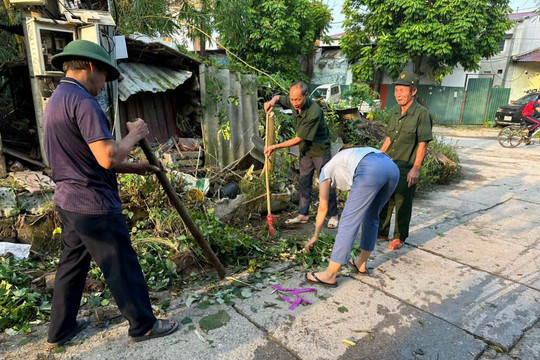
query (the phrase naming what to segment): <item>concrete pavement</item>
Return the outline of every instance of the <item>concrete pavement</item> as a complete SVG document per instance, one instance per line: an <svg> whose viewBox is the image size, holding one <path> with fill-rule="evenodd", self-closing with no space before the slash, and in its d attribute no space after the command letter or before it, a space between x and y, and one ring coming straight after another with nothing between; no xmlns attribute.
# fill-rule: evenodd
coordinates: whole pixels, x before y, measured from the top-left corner
<svg viewBox="0 0 540 360"><path fill-rule="evenodd" d="M407 245L397 251L387 251L385 242L378 242L369 265L374 270L371 278L341 275L337 289L317 287L317 293L304 296L314 304L290 310L269 285L232 307L220 305L203 310L195 308L186 309L181 303L169 314L180 320L187 317L193 320L175 335L139 344L129 344L125 336L128 327L125 322L105 330L88 330L83 344L67 348L67 353L52 355L56 358L103 359L369 359L523 359L540 359L540 274L540 145L505 150L492 137L474 138L469 135L457 139L464 176L459 183L440 187L429 193L419 194L415 202L411 235ZM5 352L2 358L23 359L38 358L43 355L42 341ZM313 287L303 282L303 273L296 268L279 272L274 270L282 287ZM221 312L226 312L228 320L222 327L206 332L200 328L199 321L206 316ZM348 337L358 339L357 346L351 346L341 342Z"/></svg>

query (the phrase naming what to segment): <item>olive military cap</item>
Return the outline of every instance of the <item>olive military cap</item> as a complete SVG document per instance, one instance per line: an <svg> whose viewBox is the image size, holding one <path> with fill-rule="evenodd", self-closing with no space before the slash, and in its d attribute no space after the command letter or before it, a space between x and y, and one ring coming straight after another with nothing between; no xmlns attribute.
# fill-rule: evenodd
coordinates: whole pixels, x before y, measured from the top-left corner
<svg viewBox="0 0 540 360"><path fill-rule="evenodd" d="M51 62L54 67L62 71L63 62L70 60L83 60L98 61L106 67L107 75L106 81L115 81L120 75L119 71L111 61L108 53L98 44L85 40L76 40L71 42L64 48L62 52L52 57Z"/></svg>
<svg viewBox="0 0 540 360"><path fill-rule="evenodd" d="M417 86L419 82L419 78L418 77L415 73L408 71L403 71L395 81L394 84L396 85L413 86Z"/></svg>

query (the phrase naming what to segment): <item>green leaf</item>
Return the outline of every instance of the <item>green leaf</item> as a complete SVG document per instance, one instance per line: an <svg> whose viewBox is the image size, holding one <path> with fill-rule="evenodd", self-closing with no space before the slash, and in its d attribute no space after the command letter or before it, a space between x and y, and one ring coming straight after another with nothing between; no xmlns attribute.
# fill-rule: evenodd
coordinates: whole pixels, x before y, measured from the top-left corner
<svg viewBox="0 0 540 360"><path fill-rule="evenodd" d="M250 288L244 288L241 293L241 296L244 298L248 298L252 296L252 293Z"/></svg>
<svg viewBox="0 0 540 360"><path fill-rule="evenodd" d="M175 263L169 259L166 259L165 262L167 268L170 273L176 273L177 269L177 267L176 263Z"/></svg>
<svg viewBox="0 0 540 360"><path fill-rule="evenodd" d="M191 323L193 323L192 319L188 317L184 317L181 321L181 324L184 325Z"/></svg>
<svg viewBox="0 0 540 360"><path fill-rule="evenodd" d="M205 316L199 321L199 325L203 330L208 331L216 329L224 326L230 321L230 317L226 311L221 310L217 313L212 315Z"/></svg>
<svg viewBox="0 0 540 360"><path fill-rule="evenodd" d="M197 295L190 295L186 301L186 306L189 308L193 302L198 300L199 298L199 296Z"/></svg>
<svg viewBox="0 0 540 360"><path fill-rule="evenodd" d="M201 302L199 302L199 303L197 307L198 307L198 309L204 310L208 309L210 305L210 301L209 300L205 300Z"/></svg>

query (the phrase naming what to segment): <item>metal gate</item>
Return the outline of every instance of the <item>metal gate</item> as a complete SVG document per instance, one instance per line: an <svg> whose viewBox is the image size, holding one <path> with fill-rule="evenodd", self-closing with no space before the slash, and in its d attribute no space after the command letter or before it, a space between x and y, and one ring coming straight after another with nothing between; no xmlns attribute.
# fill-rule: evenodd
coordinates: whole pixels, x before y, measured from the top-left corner
<svg viewBox="0 0 540 360"><path fill-rule="evenodd" d="M495 114L498 108L509 103L510 94L512 89L508 88L497 87L492 89L488 110L488 114L487 119L495 119Z"/></svg>
<svg viewBox="0 0 540 360"><path fill-rule="evenodd" d="M487 115L487 110L490 99L493 78L470 78L467 84L465 95L465 101L463 107L460 123L464 125L482 125Z"/></svg>
<svg viewBox="0 0 540 360"><path fill-rule="evenodd" d="M493 78L468 78L467 74L467 91L462 87L458 87L427 85L419 85L417 95L418 100L427 107L433 118L434 123L444 125L482 125L486 119L494 119L496 110L501 106L508 104L511 89L499 87L491 87L493 82ZM395 85L389 83L387 94L386 109L390 109L398 105L394 96L394 91Z"/></svg>

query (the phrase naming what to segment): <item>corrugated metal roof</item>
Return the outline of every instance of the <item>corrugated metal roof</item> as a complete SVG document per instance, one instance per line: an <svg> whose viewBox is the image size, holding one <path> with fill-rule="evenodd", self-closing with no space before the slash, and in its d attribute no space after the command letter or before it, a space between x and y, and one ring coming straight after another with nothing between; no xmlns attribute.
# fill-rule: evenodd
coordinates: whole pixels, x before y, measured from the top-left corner
<svg viewBox="0 0 540 360"><path fill-rule="evenodd" d="M202 125L204 145L206 152L205 164L222 168L237 160L241 160L248 154L264 163L264 141L259 137L258 128L257 84L254 76L237 74L227 69L219 69L201 65L199 72L200 77L201 99L204 109L202 119ZM227 129L221 132L222 128Z"/></svg>
<svg viewBox="0 0 540 360"><path fill-rule="evenodd" d="M518 56L515 61L520 62L540 62L540 48L519 56Z"/></svg>
<svg viewBox="0 0 540 360"><path fill-rule="evenodd" d="M119 97L121 101L126 101L132 95L142 92L149 92L156 93L174 89L182 84L192 76L191 71L181 70L174 70L170 68L138 63L122 62L117 65L123 79L118 83Z"/></svg>
<svg viewBox="0 0 540 360"><path fill-rule="evenodd" d="M532 16L536 15L535 12L523 12L519 13L515 13L509 14L509 19L512 21L517 21L525 19Z"/></svg>

